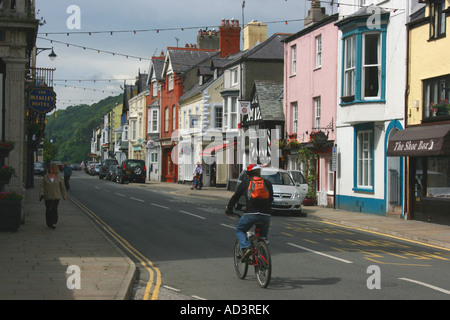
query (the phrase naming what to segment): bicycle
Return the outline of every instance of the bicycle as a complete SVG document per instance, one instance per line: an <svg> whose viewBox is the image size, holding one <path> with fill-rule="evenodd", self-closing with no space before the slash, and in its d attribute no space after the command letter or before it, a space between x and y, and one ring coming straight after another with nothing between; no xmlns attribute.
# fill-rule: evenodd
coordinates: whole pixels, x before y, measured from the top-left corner
<svg viewBox="0 0 450 320"><path fill-rule="evenodd" d="M268 241L260 236L260 224L256 224L254 232L248 230L247 235L251 245L252 254L251 252L249 259L241 260L242 252L239 245L239 242L236 238L234 249L234 264L236 273L239 279L245 279L248 271L248 264L253 265L255 269L255 273L258 284L261 288L265 288L270 284L272 270L271 257L268 245ZM234 213L229 215L234 215L240 218L241 215Z"/></svg>

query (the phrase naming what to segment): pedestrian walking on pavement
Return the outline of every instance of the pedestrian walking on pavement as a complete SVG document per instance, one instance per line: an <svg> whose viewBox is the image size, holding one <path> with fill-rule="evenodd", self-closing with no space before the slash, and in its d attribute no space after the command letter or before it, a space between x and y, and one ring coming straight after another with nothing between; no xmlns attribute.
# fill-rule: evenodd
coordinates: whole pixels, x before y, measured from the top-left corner
<svg viewBox="0 0 450 320"><path fill-rule="evenodd" d="M63 178L61 176L59 173L59 167L55 164L51 164L49 171L43 178L40 187L39 194L40 200L44 199L45 203L46 211L46 223L49 228L55 229L58 221L58 208L59 202L61 198L66 199L66 190Z"/></svg>
<svg viewBox="0 0 450 320"><path fill-rule="evenodd" d="M72 169L69 165L68 167L66 161L64 164L64 171L63 169L64 176L64 180L66 191L70 189L69 181L72 174Z"/></svg>

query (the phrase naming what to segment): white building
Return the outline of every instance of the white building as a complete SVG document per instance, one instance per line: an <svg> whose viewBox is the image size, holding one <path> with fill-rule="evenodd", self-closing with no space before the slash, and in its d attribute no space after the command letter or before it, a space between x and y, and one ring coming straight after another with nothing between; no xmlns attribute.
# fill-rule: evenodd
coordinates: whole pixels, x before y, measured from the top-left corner
<svg viewBox="0 0 450 320"><path fill-rule="evenodd" d="M353 211L384 215L388 212L400 211L404 202L403 189L403 158L390 158L386 156L387 143L391 134L404 127L404 105L406 82L406 29L408 0L379 1L375 0L341 0L339 8L338 33L338 64L337 131L337 142L338 162L336 188L336 208Z"/></svg>

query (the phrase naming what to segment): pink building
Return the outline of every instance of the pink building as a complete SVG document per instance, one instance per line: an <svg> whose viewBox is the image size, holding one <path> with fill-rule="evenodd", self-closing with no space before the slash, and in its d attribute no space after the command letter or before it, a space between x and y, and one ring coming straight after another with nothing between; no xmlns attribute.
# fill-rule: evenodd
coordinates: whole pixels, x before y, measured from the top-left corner
<svg viewBox="0 0 450 320"><path fill-rule="evenodd" d="M333 206L334 192L334 186L333 147L336 143L336 124L337 92L337 75L338 29L335 25L338 15L333 15L317 22L314 21L303 30L289 37L285 41L284 102L283 106L286 119L285 128L287 139L297 139L301 148L309 148L318 156L313 166L318 178L315 188L319 205ZM301 170L306 177L305 166L294 150L285 154L284 159L287 169L294 170ZM319 131L323 133L326 139L319 143L313 143L310 137Z"/></svg>

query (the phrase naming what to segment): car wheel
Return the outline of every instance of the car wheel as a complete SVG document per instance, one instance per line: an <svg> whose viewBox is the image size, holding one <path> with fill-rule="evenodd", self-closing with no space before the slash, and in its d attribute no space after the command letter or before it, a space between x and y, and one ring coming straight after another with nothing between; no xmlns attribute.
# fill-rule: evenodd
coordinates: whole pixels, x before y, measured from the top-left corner
<svg viewBox="0 0 450 320"><path fill-rule="evenodd" d="M296 211L292 211L292 216L296 217L300 217L302 212L300 211L302 210L294 210Z"/></svg>

